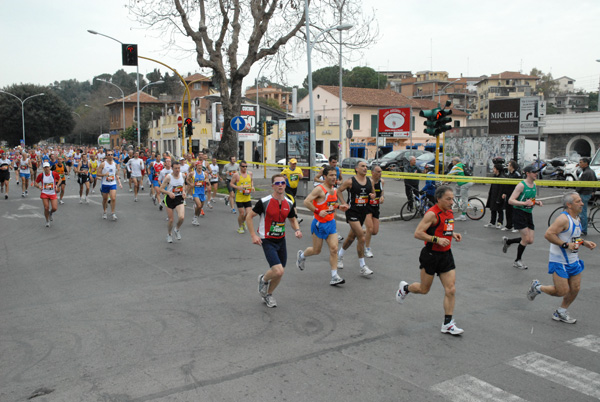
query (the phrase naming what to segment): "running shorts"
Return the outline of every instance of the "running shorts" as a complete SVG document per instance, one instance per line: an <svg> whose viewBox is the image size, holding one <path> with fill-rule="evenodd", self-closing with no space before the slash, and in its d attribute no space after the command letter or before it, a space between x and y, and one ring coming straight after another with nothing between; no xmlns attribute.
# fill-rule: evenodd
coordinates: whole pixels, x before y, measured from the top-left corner
<svg viewBox="0 0 600 402"><path fill-rule="evenodd" d="M270 239L262 239L262 246L265 256L270 267L281 264L285 268L287 260L287 251L285 239L281 239L277 241L274 241Z"/></svg>
<svg viewBox="0 0 600 402"><path fill-rule="evenodd" d="M174 209L178 206L182 204L183 204L184 200L182 196L176 196L176 197L172 199L167 195L165 195L164 200L164 204L168 207L166 208Z"/></svg>
<svg viewBox="0 0 600 402"><path fill-rule="evenodd" d="M549 262L548 274L556 273L560 278L568 279L581 273L584 269L584 263L581 259L571 264L565 264L554 262Z"/></svg>
<svg viewBox="0 0 600 402"><path fill-rule="evenodd" d="M112 190L117 190L117 186L116 184L110 185L103 184L100 189L101 193L107 194Z"/></svg>
<svg viewBox="0 0 600 402"><path fill-rule="evenodd" d="M426 247L423 247L419 259L421 269L424 269L427 274L433 276L437 273L438 277L441 274L455 269L455 264L451 250L445 251L434 251L430 250Z"/></svg>
<svg viewBox="0 0 600 402"><path fill-rule="evenodd" d="M527 228L534 230L535 228L532 213L523 211L519 209L513 209L513 225L515 229L519 230Z"/></svg>
<svg viewBox="0 0 600 402"><path fill-rule="evenodd" d="M367 206L368 207L363 207L364 211L365 212L358 212L355 210L349 209L345 212L346 216L346 222L350 223L351 222L360 222L361 227L362 226L365 220L367 214L370 210L371 209Z"/></svg>
<svg viewBox="0 0 600 402"><path fill-rule="evenodd" d="M311 226L311 234L315 235L321 239L326 239L332 234L336 234L337 232L335 219L324 223L317 220L313 219Z"/></svg>

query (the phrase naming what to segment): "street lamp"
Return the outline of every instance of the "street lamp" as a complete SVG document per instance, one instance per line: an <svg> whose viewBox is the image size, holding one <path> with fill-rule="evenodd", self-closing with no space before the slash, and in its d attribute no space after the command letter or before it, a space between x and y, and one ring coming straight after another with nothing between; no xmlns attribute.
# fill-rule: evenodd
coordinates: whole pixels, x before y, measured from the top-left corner
<svg viewBox="0 0 600 402"><path fill-rule="evenodd" d="M39 93L28 97L23 100L22 100L17 96L11 93L1 90L0 89L0 93L4 93L8 95L10 95L14 97L20 101L22 106L22 121L23 141L23 146L25 146L25 130L24 109L24 103L28 100L35 97L39 96L43 96L46 94L42 93Z"/></svg>
<svg viewBox="0 0 600 402"><path fill-rule="evenodd" d="M100 119L100 134L103 134L103 127L102 116ZM85 105L83 106L91 109L93 109L95 108L87 104L83 104Z"/></svg>
<svg viewBox="0 0 600 402"><path fill-rule="evenodd" d="M136 64L136 79L137 101L137 112L138 116L140 115L139 90L139 62L137 66ZM114 38L96 31L87 29L89 30L86 30L91 34L103 36L119 43L122 45L124 43ZM140 148L140 130L139 123L137 127L138 149Z"/></svg>
<svg viewBox="0 0 600 402"><path fill-rule="evenodd" d="M81 119L81 115L79 113L72 111L70 112L73 114L74 114L79 117L80 121ZM80 147L82 144L81 129L80 132Z"/></svg>
<svg viewBox="0 0 600 402"><path fill-rule="evenodd" d="M599 83L598 100L597 110L600 112L600 83ZM600 59L596 59L596 62L600 62Z"/></svg>
<svg viewBox="0 0 600 402"><path fill-rule="evenodd" d="M125 100L124 91L117 85L107 80L106 80L99 78L94 78L97 80L114 86L118 88L120 91L122 95L122 110L123 128L123 132L124 134L126 128L125 117ZM117 99L112 98L116 101Z"/></svg>
<svg viewBox="0 0 600 402"><path fill-rule="evenodd" d="M438 104L441 105L441 94L443 93L444 89L456 82L462 79L460 78L459 78L452 81L440 89L438 93L439 93L439 97Z"/></svg>
<svg viewBox="0 0 600 402"><path fill-rule="evenodd" d="M306 0L305 3L306 37L307 45L307 62L308 74L309 106L310 136L310 161L309 163L311 167L315 165L316 141L316 133L314 117L314 108L313 97L312 78L311 52L318 38L328 32L335 30L342 31L352 29L352 24L343 24L323 30L317 35L313 41L310 40L310 25L308 4L308 0Z"/></svg>

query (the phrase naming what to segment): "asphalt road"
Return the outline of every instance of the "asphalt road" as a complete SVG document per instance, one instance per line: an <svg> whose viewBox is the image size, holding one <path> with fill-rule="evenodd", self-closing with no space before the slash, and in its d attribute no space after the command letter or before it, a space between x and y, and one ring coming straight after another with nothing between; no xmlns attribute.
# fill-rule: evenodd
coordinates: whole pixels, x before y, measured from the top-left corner
<svg viewBox="0 0 600 402"><path fill-rule="evenodd" d="M305 272L295 268L295 252L310 245L309 218L303 222L304 239L288 238L288 268L275 294L279 307L268 310L257 293L257 276L267 269L261 248L251 244L249 234L237 234L235 217L222 202L206 212L199 227L191 226L192 211L188 206L181 241L166 243L166 214L154 207L146 191L135 204L128 190L119 190L116 222L102 220L99 194L92 195L90 204L78 204L74 180L69 181L66 202L56 213L52 228L45 228L37 189L26 199L12 197L0 203L0 401L104 401L506 401L586 401L600 399L600 323L597 306L600 302L599 250L581 252L586 263L581 292L569 312L579 320L575 326L556 322L550 316L561 301L542 294L532 303L524 295L533 277L549 284L547 269L548 244L543 238L544 223L555 205L536 208L537 241L523 255L530 269L522 272L511 267L517 247L502 255L500 238L507 233L483 227L484 221L457 222L456 228L465 238L452 246L457 265L456 323L466 331L460 338L441 334L443 289L437 279L428 296L410 294L401 306L394 299L399 280L418 281L418 255L422 244L412 236L418 222L385 221L372 246L376 257L367 261L374 274L368 278L359 277L356 253L351 250L345 255L344 286L330 288L327 255L308 258ZM398 205L402 197L402 182L397 182L397 189L388 192L398 194ZM338 221L338 229L346 236L348 225ZM600 237L596 232L589 239L599 242Z"/></svg>

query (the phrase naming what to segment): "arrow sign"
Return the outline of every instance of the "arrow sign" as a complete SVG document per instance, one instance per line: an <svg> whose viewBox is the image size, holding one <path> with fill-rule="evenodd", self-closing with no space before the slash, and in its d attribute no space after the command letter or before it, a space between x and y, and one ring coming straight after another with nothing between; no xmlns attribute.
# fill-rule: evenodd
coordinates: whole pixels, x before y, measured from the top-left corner
<svg viewBox="0 0 600 402"><path fill-rule="evenodd" d="M10 214L7 211L3 216L3 217L8 219L15 220L19 218L44 218L44 216L38 213L35 213L26 215Z"/></svg>
<svg viewBox="0 0 600 402"><path fill-rule="evenodd" d="M36 210L40 208L36 207L26 204L22 204L18 209L19 210Z"/></svg>
<svg viewBox="0 0 600 402"><path fill-rule="evenodd" d="M243 131L246 125L246 121L240 116L236 116L231 120L230 125L233 130L238 132Z"/></svg>

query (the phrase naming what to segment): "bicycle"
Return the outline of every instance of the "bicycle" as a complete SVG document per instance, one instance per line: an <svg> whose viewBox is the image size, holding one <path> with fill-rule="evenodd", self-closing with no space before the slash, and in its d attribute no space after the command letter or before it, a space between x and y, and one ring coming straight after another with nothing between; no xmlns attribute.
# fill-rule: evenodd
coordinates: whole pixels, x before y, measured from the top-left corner
<svg viewBox="0 0 600 402"><path fill-rule="evenodd" d="M466 212L467 217L472 220L480 220L485 216L486 212L486 207L484 202L476 196L474 195L468 197L467 207ZM455 216L462 212L459 207L459 198L455 195L452 210Z"/></svg>
<svg viewBox="0 0 600 402"><path fill-rule="evenodd" d="M597 212L600 210L600 205L598 204L598 200L594 200L592 204L588 209L588 229L591 225L599 234L600 232L600 213ZM551 213L548 219L548 226L550 226L558 216L565 210L563 206L559 206Z"/></svg>
<svg viewBox="0 0 600 402"><path fill-rule="evenodd" d="M401 208L400 215L403 220L408 221L416 217L417 215L422 216L426 213L429 208L433 206L431 202L423 191L416 191L416 190L412 192L413 203L412 201L412 208L409 208L409 201L406 201Z"/></svg>

